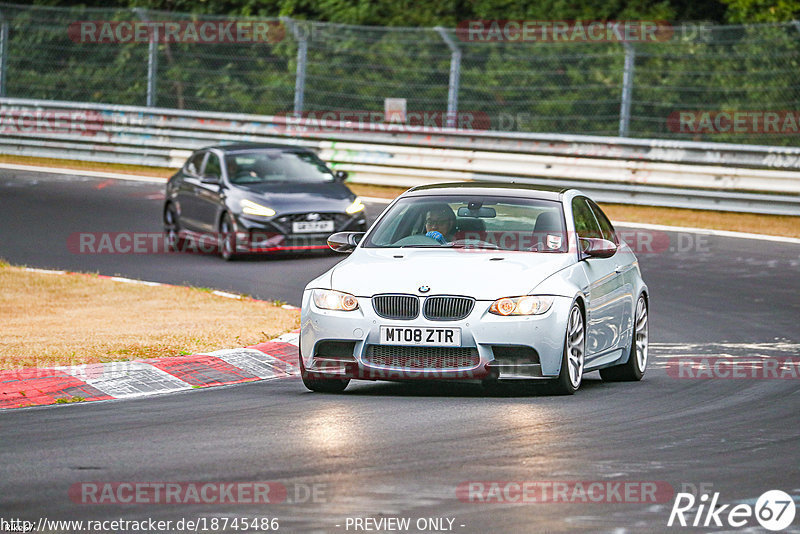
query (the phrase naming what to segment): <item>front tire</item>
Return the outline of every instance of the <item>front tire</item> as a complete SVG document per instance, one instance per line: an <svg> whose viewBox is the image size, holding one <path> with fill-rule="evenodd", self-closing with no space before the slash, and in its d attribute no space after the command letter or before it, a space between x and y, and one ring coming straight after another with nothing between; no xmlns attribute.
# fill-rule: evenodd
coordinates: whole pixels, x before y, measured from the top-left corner
<svg viewBox="0 0 800 534"><path fill-rule="evenodd" d="M600 375L603 380L608 382L629 381L639 381L645 373L648 359L649 328L648 323L648 306L645 296L641 295L637 302L634 318L634 329L628 361L624 364L606 368L600 370Z"/></svg>
<svg viewBox="0 0 800 534"><path fill-rule="evenodd" d="M340 393L344 391L349 384L350 379L325 378L310 375L304 365L302 356L300 354L299 363L302 381L305 387L311 391L325 393Z"/></svg>
<svg viewBox="0 0 800 534"><path fill-rule="evenodd" d="M570 311L566 331L565 341L560 373L558 377L552 384L552 393L563 395L573 395L581 385L583 375L585 360L586 329L582 311L580 305L575 301Z"/></svg>
<svg viewBox="0 0 800 534"><path fill-rule="evenodd" d="M169 203L166 207L164 213L164 232L168 252L174 252L181 251L185 242L180 233L181 232L179 218L177 211L173 203Z"/></svg>
<svg viewBox="0 0 800 534"><path fill-rule="evenodd" d="M218 248L221 258L226 261L231 261L236 259L236 238L235 223L232 216L228 213L225 213L220 221L218 239Z"/></svg>

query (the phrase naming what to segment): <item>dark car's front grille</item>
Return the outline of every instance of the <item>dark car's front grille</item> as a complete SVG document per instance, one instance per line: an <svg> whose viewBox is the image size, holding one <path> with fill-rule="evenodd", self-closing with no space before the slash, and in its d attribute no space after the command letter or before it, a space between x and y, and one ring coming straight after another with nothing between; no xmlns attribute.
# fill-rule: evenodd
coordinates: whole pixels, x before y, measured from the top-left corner
<svg viewBox="0 0 800 534"><path fill-rule="evenodd" d="M389 319L408 320L416 318L419 314L419 298L413 295L408 295L398 294L396 295L377 295L372 297L372 303L376 313L381 317Z"/></svg>
<svg viewBox="0 0 800 534"><path fill-rule="evenodd" d="M367 349L366 362L373 365L385 367L404 369L471 369L480 364L480 358L476 348L452 347L425 347L403 346L369 345Z"/></svg>
<svg viewBox="0 0 800 534"><path fill-rule="evenodd" d="M279 217L279 222L296 222L312 220L321 221L336 220L343 215L340 214L332 213L317 213L318 217L314 217L311 219L308 218L309 213L301 213L299 214L291 214Z"/></svg>
<svg viewBox="0 0 800 534"><path fill-rule="evenodd" d="M466 318L471 312L475 303L474 299L466 297L448 296L431 296L426 299L423 310L424 316L430 320L441 321L460 320Z"/></svg>
<svg viewBox="0 0 800 534"><path fill-rule="evenodd" d="M283 234L293 234L293 222L308 222L333 221L333 230L329 231L317 232L327 235L344 227L352 218L344 213L333 213L311 212L310 213L316 214L309 219L309 213L299 213L282 215L271 220L271 222L280 229Z"/></svg>

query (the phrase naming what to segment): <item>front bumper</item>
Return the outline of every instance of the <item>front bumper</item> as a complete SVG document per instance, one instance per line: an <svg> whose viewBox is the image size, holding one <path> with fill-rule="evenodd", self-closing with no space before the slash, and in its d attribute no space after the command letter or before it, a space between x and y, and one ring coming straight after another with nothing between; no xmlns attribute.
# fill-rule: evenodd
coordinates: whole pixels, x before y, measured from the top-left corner
<svg viewBox="0 0 800 534"><path fill-rule="evenodd" d="M370 297L358 297L359 308L351 312L324 310L317 307L311 297L311 290L306 290L303 297L301 319L300 353L305 369L312 375L376 380L435 379L479 380L491 377L508 378L556 378L560 372L567 320L572 301L565 297L556 297L550 310L543 315L502 317L487 312L492 301L477 301L471 313L465 319L457 321L429 321L422 315L412 320L391 320L380 317L374 312ZM421 355L414 366L391 365L378 365L370 354L370 347L380 346L380 326L428 327L432 328L455 327L461 329L461 347L473 349L470 364L447 367L439 365L432 367L419 365L419 361L428 361ZM334 346L339 347L335 355L323 354L319 349ZM413 349L402 349L413 354Z"/></svg>
<svg viewBox="0 0 800 534"><path fill-rule="evenodd" d="M241 215L235 216L236 230L236 252L240 254L245 253L294 252L310 250L328 250L327 239L333 233L346 231L359 232L365 232L367 227L365 214L361 213L352 216L342 213L333 213L328 214L335 223L332 231L312 233L292 233L290 224L278 222L288 216L280 214L267 220L251 218Z"/></svg>

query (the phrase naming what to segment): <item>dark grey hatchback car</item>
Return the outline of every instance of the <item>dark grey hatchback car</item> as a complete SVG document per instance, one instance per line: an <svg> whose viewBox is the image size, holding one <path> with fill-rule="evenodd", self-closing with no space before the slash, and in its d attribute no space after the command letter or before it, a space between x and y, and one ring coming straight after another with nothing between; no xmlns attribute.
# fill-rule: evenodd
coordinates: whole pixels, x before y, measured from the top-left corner
<svg viewBox="0 0 800 534"><path fill-rule="evenodd" d="M293 252L318 249L327 250L327 236L342 231L364 232L367 228L363 202L342 183L348 174L341 171L334 173L313 151L300 147L270 144L245 144L208 147L195 151L180 170L168 180L163 214L164 230L171 250L187 250L186 243L213 245L226 261L248 253Z"/></svg>

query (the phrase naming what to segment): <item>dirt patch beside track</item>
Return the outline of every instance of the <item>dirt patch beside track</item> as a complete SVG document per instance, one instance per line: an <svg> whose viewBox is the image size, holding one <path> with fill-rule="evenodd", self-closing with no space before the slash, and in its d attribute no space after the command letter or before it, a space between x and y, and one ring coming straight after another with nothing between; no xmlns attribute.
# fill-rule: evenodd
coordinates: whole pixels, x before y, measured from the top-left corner
<svg viewBox="0 0 800 534"><path fill-rule="evenodd" d="M125 283L91 274L64 276L29 271L0 262L0 322L3 326L3 334L0 338L0 370L59 365L70 365L194 354L257 344L299 327L299 310L282 309L277 303L220 297L208 289Z"/></svg>

